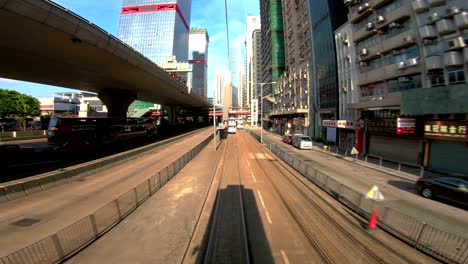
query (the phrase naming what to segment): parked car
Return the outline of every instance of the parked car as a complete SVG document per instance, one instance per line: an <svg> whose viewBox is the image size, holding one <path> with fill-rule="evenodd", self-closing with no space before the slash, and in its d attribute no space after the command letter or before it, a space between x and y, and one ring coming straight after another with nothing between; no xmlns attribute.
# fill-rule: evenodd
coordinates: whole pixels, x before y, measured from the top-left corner
<svg viewBox="0 0 468 264"><path fill-rule="evenodd" d="M293 136L289 134L287 135L285 135L282 140L283 142L288 144L292 144L292 138Z"/></svg>
<svg viewBox="0 0 468 264"><path fill-rule="evenodd" d="M468 206L468 180L459 178L451 177L420 177L416 182L416 187L420 192L423 197L431 199L436 197L459 204L464 206Z"/></svg>

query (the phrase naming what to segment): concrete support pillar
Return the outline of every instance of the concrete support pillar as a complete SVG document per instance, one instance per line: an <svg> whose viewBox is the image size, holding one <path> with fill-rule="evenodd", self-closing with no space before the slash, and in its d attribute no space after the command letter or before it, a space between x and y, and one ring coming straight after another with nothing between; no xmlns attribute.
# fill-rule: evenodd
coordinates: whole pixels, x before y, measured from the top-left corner
<svg viewBox="0 0 468 264"><path fill-rule="evenodd" d="M108 110L108 117L127 117L127 113L129 105L136 99L136 93L131 91L126 91L115 89L115 90L111 89L101 92L98 96L106 106Z"/></svg>
<svg viewBox="0 0 468 264"><path fill-rule="evenodd" d="M177 123L177 117L178 109L179 107L175 105L165 105L165 109L167 110L168 115L168 119L169 123L171 126L175 126Z"/></svg>

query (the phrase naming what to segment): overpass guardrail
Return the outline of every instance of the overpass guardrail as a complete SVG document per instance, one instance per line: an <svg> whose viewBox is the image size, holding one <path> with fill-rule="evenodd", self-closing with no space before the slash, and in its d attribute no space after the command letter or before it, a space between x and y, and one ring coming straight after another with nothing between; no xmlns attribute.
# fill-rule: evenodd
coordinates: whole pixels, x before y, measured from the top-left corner
<svg viewBox="0 0 468 264"><path fill-rule="evenodd" d="M126 192L91 214L79 220L67 227L49 236L26 247L8 255L0 257L0 263L4 264L27 263L36 264L53 263L57 263L65 260L106 233L121 221L169 181L199 153L213 138L212 133L200 143L172 162L171 164L152 175Z"/></svg>
<svg viewBox="0 0 468 264"><path fill-rule="evenodd" d="M382 229L399 238L416 249L421 251L435 258L447 263L468 263L468 239L449 232L411 216L405 214L383 203L370 198L350 188L329 176L325 173L305 163L301 159L282 150L278 145L263 137L263 144L268 148L276 155L313 183L340 202L363 217L368 218L374 209L379 212L378 220ZM251 130L249 130L250 135L260 142L260 136Z"/></svg>

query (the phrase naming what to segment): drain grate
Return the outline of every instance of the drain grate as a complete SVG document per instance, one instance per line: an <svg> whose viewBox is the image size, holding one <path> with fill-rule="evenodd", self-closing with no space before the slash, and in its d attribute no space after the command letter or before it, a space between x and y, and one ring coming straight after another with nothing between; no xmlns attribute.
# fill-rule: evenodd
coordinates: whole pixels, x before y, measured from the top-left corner
<svg viewBox="0 0 468 264"><path fill-rule="evenodd" d="M23 218L23 219L17 221L10 224L11 225L13 225L23 227L27 227L32 225L38 222L40 222L40 220L38 219L27 218Z"/></svg>

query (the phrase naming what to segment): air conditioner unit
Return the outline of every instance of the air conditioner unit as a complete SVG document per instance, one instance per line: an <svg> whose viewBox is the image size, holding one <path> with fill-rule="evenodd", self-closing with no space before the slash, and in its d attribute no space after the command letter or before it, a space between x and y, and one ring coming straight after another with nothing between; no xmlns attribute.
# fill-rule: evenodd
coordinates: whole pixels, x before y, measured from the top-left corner
<svg viewBox="0 0 468 264"><path fill-rule="evenodd" d="M433 44L433 40L429 39L423 39L422 43L424 44L422 45L429 45Z"/></svg>
<svg viewBox="0 0 468 264"><path fill-rule="evenodd" d="M428 16L427 19L428 22L431 23L437 20L438 20L438 15L437 13L433 13L433 14Z"/></svg>
<svg viewBox="0 0 468 264"><path fill-rule="evenodd" d="M346 59L350 62L351 60L351 56L350 55L346 55Z"/></svg>
<svg viewBox="0 0 468 264"><path fill-rule="evenodd" d="M414 41L414 37L412 36L407 36L403 38L403 42L407 43L412 42Z"/></svg>
<svg viewBox="0 0 468 264"><path fill-rule="evenodd" d="M410 59L406 61L406 65L407 67L416 65L418 64L418 60L417 58L413 58L411 59Z"/></svg>
<svg viewBox="0 0 468 264"><path fill-rule="evenodd" d="M354 0L344 0L344 4L346 5L350 5L353 1Z"/></svg>
<svg viewBox="0 0 468 264"><path fill-rule="evenodd" d="M446 9L446 14L450 16L456 14L460 13L462 11L459 8L455 7L451 7Z"/></svg>
<svg viewBox="0 0 468 264"><path fill-rule="evenodd" d="M346 93L348 92L348 87L347 86L343 86L343 92Z"/></svg>
<svg viewBox="0 0 468 264"><path fill-rule="evenodd" d="M361 61L359 64L361 68L362 67L368 66L368 63L366 62Z"/></svg>
<svg viewBox="0 0 468 264"><path fill-rule="evenodd" d="M368 55L369 51L367 48L363 48L360 52L361 57L362 56L364 56Z"/></svg>
<svg viewBox="0 0 468 264"><path fill-rule="evenodd" d="M464 41L463 37L457 37L457 38L449 40L448 41L448 49L451 49L449 50L464 48L466 46Z"/></svg>
<svg viewBox="0 0 468 264"><path fill-rule="evenodd" d="M384 16L381 15L376 18L376 23L380 23L378 24L385 22L385 20Z"/></svg>
<svg viewBox="0 0 468 264"><path fill-rule="evenodd" d="M343 44L347 46L348 46L349 42L348 38L344 38L346 39L343 39Z"/></svg>
<svg viewBox="0 0 468 264"><path fill-rule="evenodd" d="M360 6L359 5L358 12L358 13L362 13L370 8L370 7L369 3L366 3L364 4Z"/></svg>
<svg viewBox="0 0 468 264"><path fill-rule="evenodd" d="M398 27L401 25L395 22L390 22L392 23L389 23L388 28L390 29L391 28Z"/></svg>
<svg viewBox="0 0 468 264"><path fill-rule="evenodd" d="M406 68L406 62L402 61L403 62L399 62L397 66L398 69L402 69Z"/></svg>
<svg viewBox="0 0 468 264"><path fill-rule="evenodd" d="M370 22L368 24L367 22L366 29L369 30L373 30L375 28L374 23Z"/></svg>

